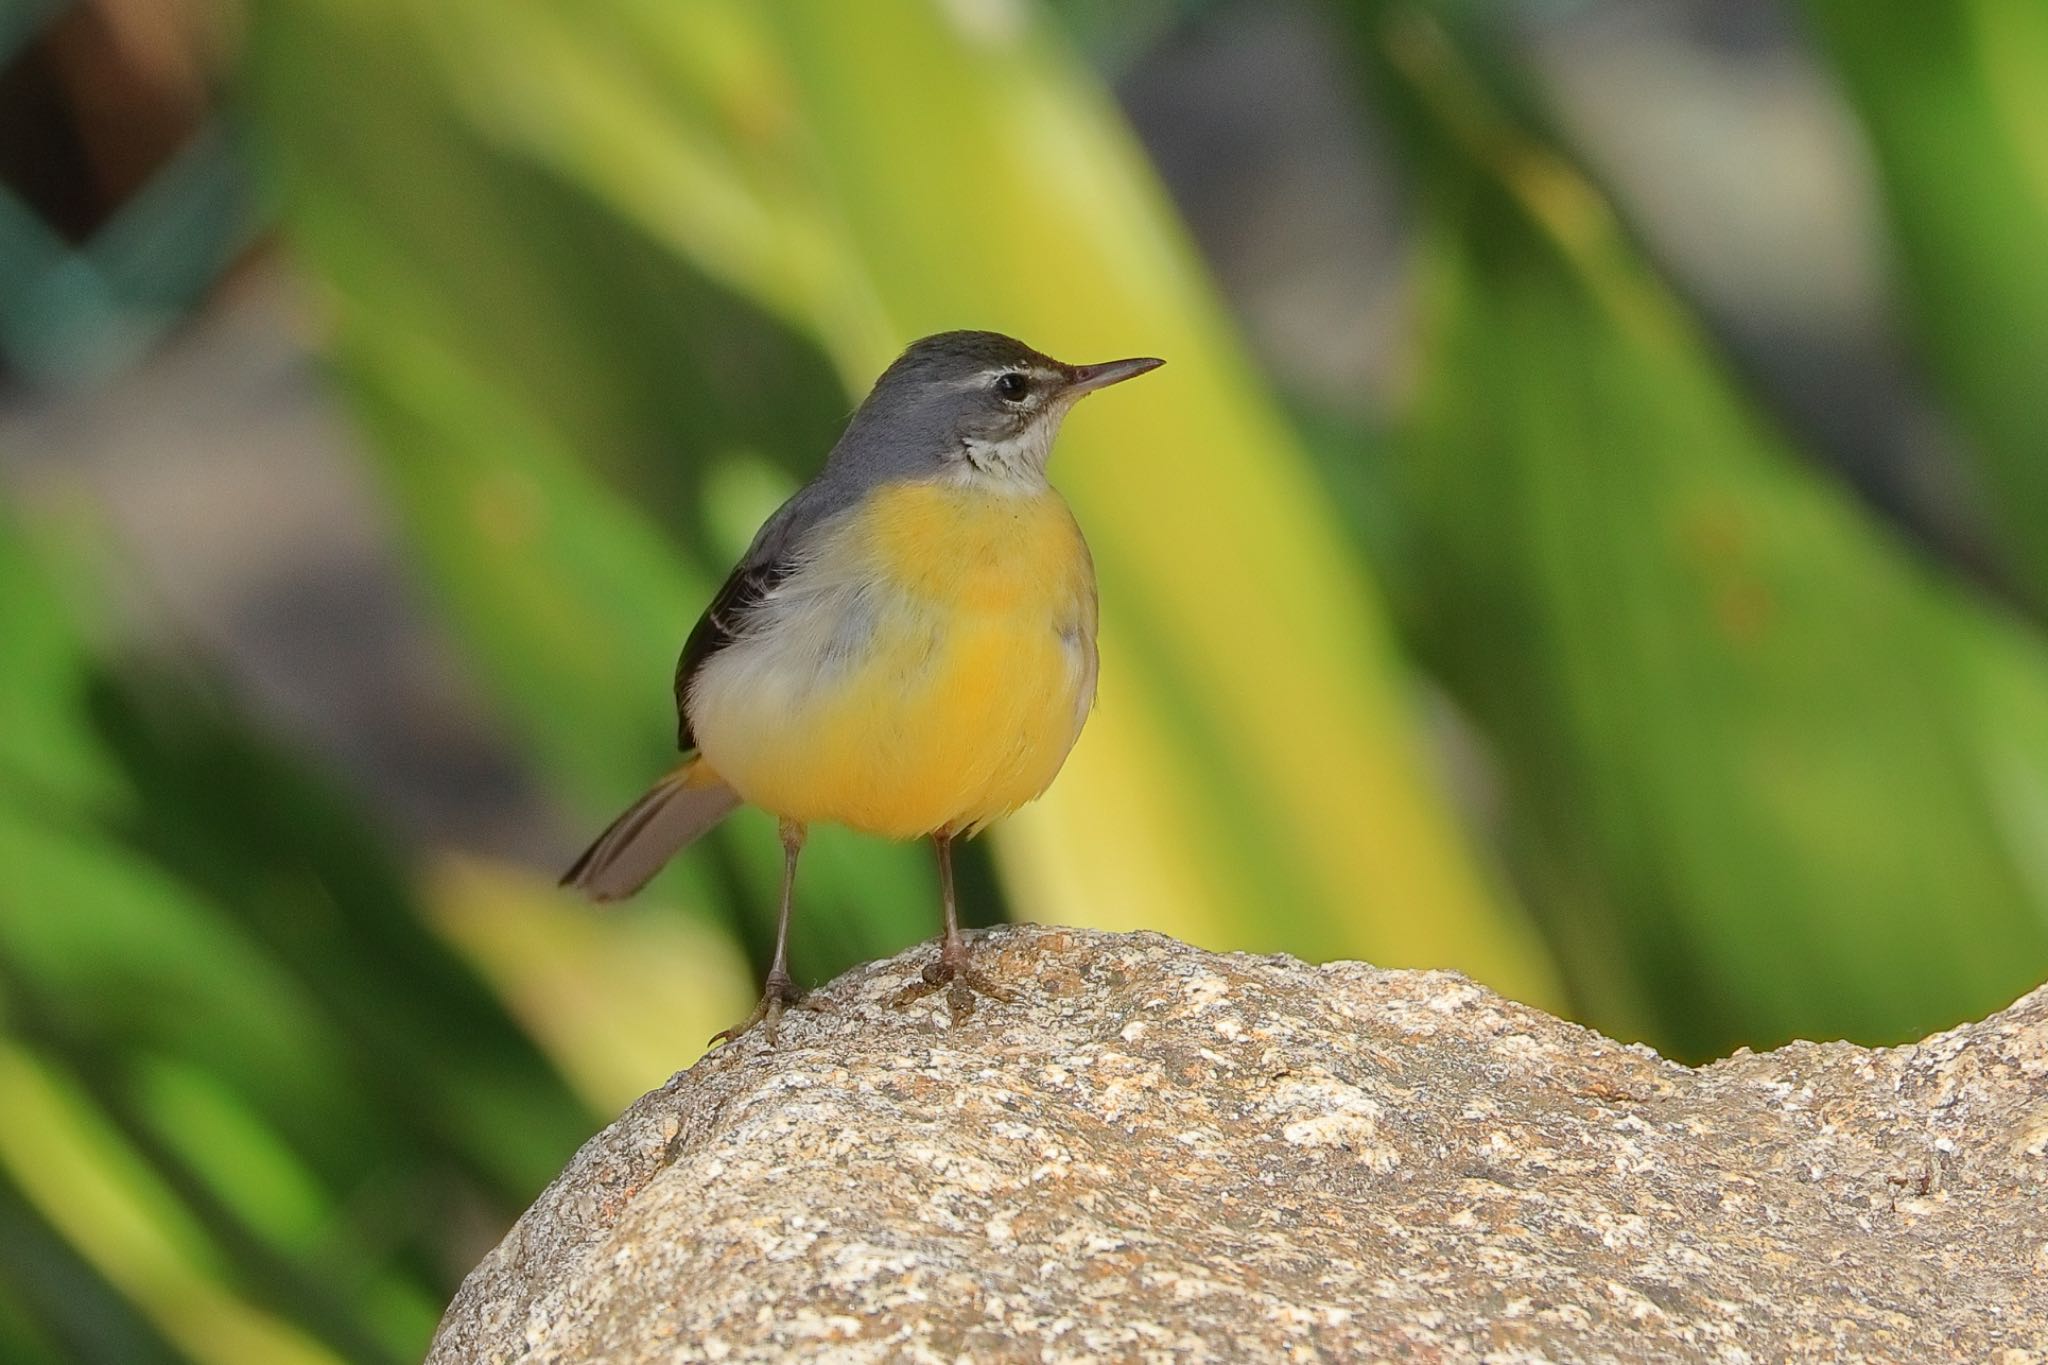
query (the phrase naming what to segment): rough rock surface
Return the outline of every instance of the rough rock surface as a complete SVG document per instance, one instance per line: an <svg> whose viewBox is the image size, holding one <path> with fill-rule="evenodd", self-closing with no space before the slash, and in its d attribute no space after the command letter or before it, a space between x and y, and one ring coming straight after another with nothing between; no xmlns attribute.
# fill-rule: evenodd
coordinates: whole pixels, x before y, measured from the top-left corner
<svg viewBox="0 0 2048 1365"><path fill-rule="evenodd" d="M888 1003L932 949L855 970L821 992L827 1013L791 1012L776 1050L751 1036L678 1075L590 1142L466 1283L441 1326L431 1361L454 1361L1430 1359L1516 1361L2048 1359L2048 989L1987 1020L1896 1050L1803 1044L1691 1070L1494 996L1458 976L1208 953L1159 937L1016 927L985 936L979 961L1018 993L951 1030L940 997L898 1013Z"/></svg>

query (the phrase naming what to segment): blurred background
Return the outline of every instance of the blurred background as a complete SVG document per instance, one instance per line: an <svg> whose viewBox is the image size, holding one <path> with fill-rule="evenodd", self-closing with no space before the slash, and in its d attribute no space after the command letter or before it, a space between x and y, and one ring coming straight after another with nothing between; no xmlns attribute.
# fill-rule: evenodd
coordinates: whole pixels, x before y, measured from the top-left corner
<svg viewBox="0 0 2048 1365"><path fill-rule="evenodd" d="M0 0L0 1360L388 1362L417 1358L452 1287L587 1134L749 1008L779 861L770 820L744 813L629 906L600 913L556 894L552 877L673 756L669 677L683 634L760 519L815 467L870 379L909 338L949 327L996 327L1073 361L1155 352L1173 363L1071 420L1054 467L1096 550L1105 609L1101 706L1052 796L975 846L964 872L971 915L1168 931L1210 946L1460 969L1505 992L1692 1061L1799 1037L1898 1042L2001 1007L2048 975L2048 17L2038 0L1497 0L1493 3L1003 0ZM793 954L806 984L936 931L928 853L824 833L805 862Z"/></svg>

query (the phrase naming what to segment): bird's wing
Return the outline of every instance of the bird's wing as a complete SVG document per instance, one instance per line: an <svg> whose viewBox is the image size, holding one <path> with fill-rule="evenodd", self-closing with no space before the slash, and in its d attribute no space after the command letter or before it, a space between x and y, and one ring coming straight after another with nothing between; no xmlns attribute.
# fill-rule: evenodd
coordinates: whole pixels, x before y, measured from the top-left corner
<svg viewBox="0 0 2048 1365"><path fill-rule="evenodd" d="M695 748L687 708L688 689L699 669L737 637L747 613L760 604L793 569L793 557L785 554L758 562L744 562L732 572L687 637L675 672L674 687L679 729L678 744L684 752Z"/></svg>
<svg viewBox="0 0 2048 1365"><path fill-rule="evenodd" d="M688 686L707 661L733 642L744 628L747 616L797 567L806 534L855 499L853 494L821 478L798 492L769 518L687 637L675 672L674 691L678 717L679 747L685 751L696 748L687 711Z"/></svg>

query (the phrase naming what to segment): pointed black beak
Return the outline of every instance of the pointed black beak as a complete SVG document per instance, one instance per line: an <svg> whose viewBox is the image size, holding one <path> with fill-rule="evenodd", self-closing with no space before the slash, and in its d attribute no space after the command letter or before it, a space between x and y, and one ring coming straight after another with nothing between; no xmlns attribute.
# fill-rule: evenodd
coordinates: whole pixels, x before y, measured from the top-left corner
<svg viewBox="0 0 2048 1365"><path fill-rule="evenodd" d="M1068 392L1075 397L1142 375L1164 364L1163 360L1150 357L1136 357L1071 368Z"/></svg>

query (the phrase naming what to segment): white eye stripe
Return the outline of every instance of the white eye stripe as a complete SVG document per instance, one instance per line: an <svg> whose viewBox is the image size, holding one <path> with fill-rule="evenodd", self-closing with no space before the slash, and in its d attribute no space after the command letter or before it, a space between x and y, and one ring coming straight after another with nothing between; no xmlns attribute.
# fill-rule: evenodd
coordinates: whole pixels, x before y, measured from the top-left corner
<svg viewBox="0 0 2048 1365"><path fill-rule="evenodd" d="M1062 377L1055 372L1028 365L1005 365L980 371L959 383L957 387L970 389L990 387L1004 376L1014 374L1023 377L1035 391Z"/></svg>

